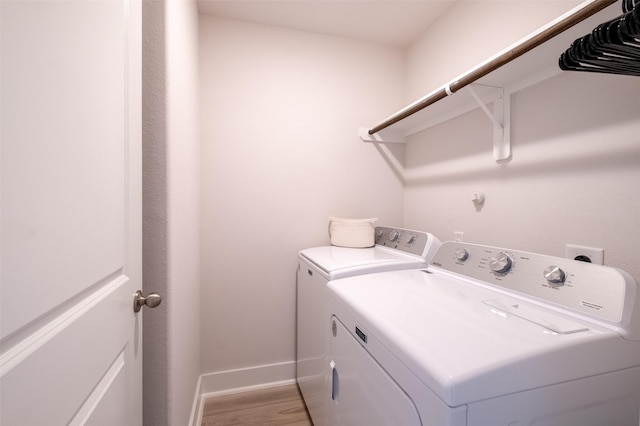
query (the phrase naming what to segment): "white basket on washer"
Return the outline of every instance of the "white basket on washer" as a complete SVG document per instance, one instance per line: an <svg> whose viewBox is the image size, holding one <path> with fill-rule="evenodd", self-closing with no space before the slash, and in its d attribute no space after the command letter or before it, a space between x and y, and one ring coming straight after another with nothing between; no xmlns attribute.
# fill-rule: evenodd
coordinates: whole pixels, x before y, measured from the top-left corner
<svg viewBox="0 0 640 426"><path fill-rule="evenodd" d="M331 245L343 247L360 248L371 247L375 245L375 224L378 218L356 219L349 219L343 218L329 217L329 233Z"/></svg>

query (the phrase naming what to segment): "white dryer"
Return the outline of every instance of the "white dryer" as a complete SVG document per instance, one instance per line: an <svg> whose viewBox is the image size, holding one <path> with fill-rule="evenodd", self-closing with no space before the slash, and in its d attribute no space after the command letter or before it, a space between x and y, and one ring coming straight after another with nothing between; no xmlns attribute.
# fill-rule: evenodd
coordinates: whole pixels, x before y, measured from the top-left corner
<svg viewBox="0 0 640 426"><path fill-rule="evenodd" d="M329 282L331 322L327 331L330 336L329 362L327 369L328 422L333 425L523 426L639 426L640 420L640 293L634 280L627 274L613 268L543 255L463 243L446 242L441 245L427 269L379 273Z"/></svg>
<svg viewBox="0 0 640 426"><path fill-rule="evenodd" d="M311 248L300 251L297 275L297 380L314 425L319 426L325 425L326 381L325 377L329 337L326 331L329 323L327 304L327 285L331 280L376 272L425 267L440 244L439 240L430 233L398 228L375 227L375 246L368 248L348 248L332 246L326 246Z"/></svg>

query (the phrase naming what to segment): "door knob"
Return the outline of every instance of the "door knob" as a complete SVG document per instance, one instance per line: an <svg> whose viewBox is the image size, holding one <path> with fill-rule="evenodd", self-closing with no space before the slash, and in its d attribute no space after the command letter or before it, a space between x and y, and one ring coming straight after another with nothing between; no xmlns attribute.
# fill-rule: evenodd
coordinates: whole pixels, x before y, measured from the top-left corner
<svg viewBox="0 0 640 426"><path fill-rule="evenodd" d="M150 293L147 297L143 296L142 290L138 290L134 296L134 312L139 312L144 304L145 305L150 308L154 308L161 304L162 298L159 294L155 293Z"/></svg>

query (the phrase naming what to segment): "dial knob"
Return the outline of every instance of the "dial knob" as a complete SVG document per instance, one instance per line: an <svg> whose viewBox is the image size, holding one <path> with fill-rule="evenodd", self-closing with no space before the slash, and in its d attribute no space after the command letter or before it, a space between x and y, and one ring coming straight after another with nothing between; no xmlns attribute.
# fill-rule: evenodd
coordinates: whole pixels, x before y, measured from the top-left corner
<svg viewBox="0 0 640 426"><path fill-rule="evenodd" d="M390 240L391 242L395 242L399 237L399 233L397 231L393 231L390 236Z"/></svg>
<svg viewBox="0 0 640 426"><path fill-rule="evenodd" d="M417 237L415 235L411 235L408 240L407 243L410 244L414 243Z"/></svg>
<svg viewBox="0 0 640 426"><path fill-rule="evenodd" d="M545 268L545 269L543 274L545 278L549 283L558 284L563 284L565 280L566 276L565 272L557 266L552 265Z"/></svg>
<svg viewBox="0 0 640 426"><path fill-rule="evenodd" d="M489 263L490 268L493 272L500 273L504 273L508 272L511 268L513 263L512 259L506 252L501 252L495 257L490 258Z"/></svg>
<svg viewBox="0 0 640 426"><path fill-rule="evenodd" d="M464 261L468 258L469 254L467 250L463 248L457 248L455 252L455 257L457 260Z"/></svg>

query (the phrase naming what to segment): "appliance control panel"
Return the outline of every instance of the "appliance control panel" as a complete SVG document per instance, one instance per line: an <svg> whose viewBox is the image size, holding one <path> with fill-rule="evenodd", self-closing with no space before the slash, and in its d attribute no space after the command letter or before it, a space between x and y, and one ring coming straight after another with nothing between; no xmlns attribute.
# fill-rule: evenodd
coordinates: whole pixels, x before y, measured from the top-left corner
<svg viewBox="0 0 640 426"><path fill-rule="evenodd" d="M428 239L434 237L425 232L397 228L381 227L375 227L375 244L381 246L388 247L418 256L424 256L425 248L434 242Z"/></svg>
<svg viewBox="0 0 640 426"><path fill-rule="evenodd" d="M614 268L562 258L508 249L457 242L446 242L441 245L430 263L430 267L438 268L510 292L519 293L573 311L615 323L622 321L625 308L625 298L634 299L636 291L634 280Z"/></svg>

